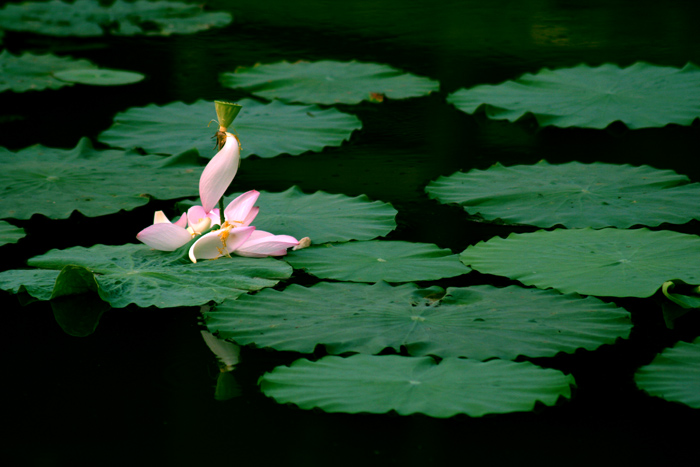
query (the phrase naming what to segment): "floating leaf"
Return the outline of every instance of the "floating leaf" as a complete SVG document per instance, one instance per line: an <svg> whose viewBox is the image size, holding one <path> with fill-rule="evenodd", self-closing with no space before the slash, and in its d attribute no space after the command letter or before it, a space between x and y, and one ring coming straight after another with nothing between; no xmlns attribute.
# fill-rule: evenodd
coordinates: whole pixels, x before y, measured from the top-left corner
<svg viewBox="0 0 700 467"><path fill-rule="evenodd" d="M331 194L320 191L310 194L304 194L298 187L294 186L284 192L276 193L261 191L256 205L260 207L260 211L254 222L256 227L262 230L277 234L291 235L298 239L310 237L313 243L342 242L353 240L369 240L387 234L396 228L395 216L397 212L390 204L379 201L370 201L366 195L351 197L340 194ZM192 201L178 202L183 211L197 203ZM237 193L224 198L226 205L241 193Z"/></svg>
<svg viewBox="0 0 700 467"><path fill-rule="evenodd" d="M668 348L654 358L650 364L642 367L637 371L634 378L638 387L653 396L661 397L666 400L679 402L694 408L700 408L700 338L696 338L692 343L679 342L672 348Z"/></svg>
<svg viewBox="0 0 700 467"><path fill-rule="evenodd" d="M76 284L85 283L91 275L97 291L102 299L115 308L121 308L133 303L141 307L155 306L161 308L203 305L210 301L220 302L226 299L234 299L244 293L272 286L291 275L292 269L287 263L271 258L250 258L236 257L192 263L187 260L182 260L179 253L168 253L152 250L144 245L127 244L118 246L96 245L90 248L76 247L63 250L53 250L29 260L28 265L42 269L30 270L11 270L0 273L0 288L14 292L25 291L40 300L84 292L92 286L76 287ZM52 274L55 280L48 281Z"/></svg>
<svg viewBox="0 0 700 467"><path fill-rule="evenodd" d="M570 228L592 227L599 228L610 226L625 228L635 225L655 226L665 222L679 224L700 218L700 183L690 183L689 179L670 170L659 170L646 166L617 165L600 163L586 164L575 162L555 166L542 161L532 166L521 165L508 167L497 164L484 171L475 169L467 173L459 172L432 182L425 188L429 195L443 203L459 203L469 214L479 214L487 220L501 219L507 223L531 224L541 227L550 227L558 224Z"/></svg>
<svg viewBox="0 0 700 467"><path fill-rule="evenodd" d="M55 77L61 80L69 82L91 85L108 86L132 84L141 81L146 77L142 74L128 71L105 69L95 69L91 70L81 69L73 69L54 73Z"/></svg>
<svg viewBox="0 0 700 467"><path fill-rule="evenodd" d="M39 300L50 300L56 280L60 272L56 270L32 269L23 269L21 270L11 270L0 272L0 290L4 290L16 294L27 294L32 297Z"/></svg>
<svg viewBox="0 0 700 467"><path fill-rule="evenodd" d="M24 229L14 226L4 221L0 221L0 247L6 244L17 243L19 239L25 237L25 233Z"/></svg>
<svg viewBox="0 0 700 467"><path fill-rule="evenodd" d="M694 284L688 284L679 280L668 281L663 284L662 291L665 296L674 303L684 309L700 308L700 285Z"/></svg>
<svg viewBox="0 0 700 467"><path fill-rule="evenodd" d="M217 27L222 27L231 23L233 17L227 12L204 12L202 5L177 2L136 0L132 2L117 0L110 6L102 6L98 0L77 0L73 3L52 0L48 2L28 2L20 4L9 4L0 10L0 27L10 30L23 31L52 36L78 36L83 37L100 36L106 33L117 35L155 35L188 34Z"/></svg>
<svg viewBox="0 0 700 467"><path fill-rule="evenodd" d="M479 272L504 276L541 288L554 288L564 293L575 292L588 295L625 297L650 297L669 279L678 279L693 283L700 283L700 237L667 231L602 229L573 229L568 230L540 231L522 234L511 234L505 239L496 237L469 247L461 255L461 261Z"/></svg>
<svg viewBox="0 0 700 467"><path fill-rule="evenodd" d="M424 280L434 280L466 274L471 270L461 263L458 256L448 249L443 249L431 244L396 241L367 241L339 244L329 244L297 251L287 257L287 261L296 269L302 269L319 278L358 282L404 282Z"/></svg>
<svg viewBox="0 0 700 467"><path fill-rule="evenodd" d="M326 61L313 62L300 61L295 63L281 62L251 67L240 67L233 73L222 73L219 78L223 86L233 88L242 88L255 95L271 100L276 98L288 102L327 104L356 104L364 100L379 101L378 94L393 99L401 99L426 95L439 89L439 83L430 79L410 74L383 64L370 63Z"/></svg>
<svg viewBox="0 0 700 467"><path fill-rule="evenodd" d="M319 408L327 412L361 413L385 413L393 410L402 415L421 413L434 417L445 418L464 413L474 418L491 413L503 413L532 411L538 401L551 407L560 397L571 398L571 385L575 384L573 377L553 369L545 369L528 362L518 363L500 360L482 362L453 358L444 359L439 364L429 357L414 358L391 355L379 356L355 355L348 358L327 356L314 363L300 358L287 367L278 367L260 377L261 391L279 403L293 403L304 409Z"/></svg>
<svg viewBox="0 0 700 467"><path fill-rule="evenodd" d="M625 69L611 63L592 68L584 64L569 68L551 70L544 68L536 74L525 74L514 81L508 81L498 85L479 85L469 89L461 89L448 96L447 100L463 112L472 113L483 107L488 117L495 119L517 120L531 112L541 126L604 128L616 121L621 121L632 129L651 127L662 127L670 123L689 125L700 116L700 68L690 63L681 69L639 62Z"/></svg>
<svg viewBox="0 0 700 467"><path fill-rule="evenodd" d="M446 294L439 286L420 290L414 283L392 287L383 282L373 285L323 282L307 288L292 284L283 291L265 290L255 295L241 297L235 301L227 301L205 315L208 328L220 337L232 340L241 345L253 345L281 350L312 353L317 345L324 345L327 352L334 354L349 352L376 354L387 348L398 351L404 346L411 355L449 357L461 356L482 360L493 358L513 359L520 355L531 357L549 357L561 352L571 353L580 348L591 350L629 335L631 327L628 311L591 297L584 299L578 296L512 286L501 288L486 285L463 288L448 288Z"/></svg>
<svg viewBox="0 0 700 467"><path fill-rule="evenodd" d="M63 71L75 69L81 70L98 69L96 65L87 60L77 60L70 57L59 57L51 54L37 55L28 52L16 57L6 50L0 52L0 92L11 90L15 92L23 92L33 90L56 89L69 85L73 83L56 78L55 74Z"/></svg>
<svg viewBox="0 0 700 467"><path fill-rule="evenodd" d="M160 156L143 156L119 150L95 150L87 138L82 138L74 149L58 149L37 145L14 152L0 147L0 183L4 188L0 197L0 218L28 219L34 214L41 214L54 219L65 219L76 210L89 217L109 214L124 210L129 210L147 203L149 195L159 199L170 199L192 195L196 188L202 169L195 151L165 158Z"/></svg>
<svg viewBox="0 0 700 467"><path fill-rule="evenodd" d="M316 106L288 105L278 102L266 104L249 99L237 101L242 107L233 129L240 138L242 145L241 157L246 157L252 154L265 158L273 157L282 154L296 155L309 151L320 151L327 146L337 146L349 138L352 132L362 126L357 117L331 109L323 110ZM203 157L213 157L216 152L211 139L215 130L207 126L216 117L215 106L212 101L199 100L192 104L175 102L162 106L152 105L131 108L115 116L114 125L99 135L98 140L113 147L128 148L142 148L151 153L177 154L195 147Z"/></svg>

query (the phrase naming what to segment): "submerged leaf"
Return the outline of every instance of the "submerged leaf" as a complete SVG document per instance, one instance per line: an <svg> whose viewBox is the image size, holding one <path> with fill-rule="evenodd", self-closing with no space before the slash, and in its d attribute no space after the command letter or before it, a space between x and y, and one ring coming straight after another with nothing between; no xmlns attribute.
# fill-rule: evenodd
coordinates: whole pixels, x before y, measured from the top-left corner
<svg viewBox="0 0 700 467"><path fill-rule="evenodd" d="M465 274L471 271L461 263L458 256L448 249L441 249L431 244L396 241L366 241L340 244L331 244L305 249L289 255L287 261L296 269L302 269L318 278L357 282L404 282L424 280L433 280Z"/></svg>
<svg viewBox="0 0 700 467"><path fill-rule="evenodd" d="M69 3L58 0L52 0L47 2L27 2L20 4L7 4L0 12L0 27L10 30L23 31L52 36L78 36L82 37L99 36L108 33L115 35L156 35L189 34L215 27L223 27L232 22L231 14L224 12L204 12L202 5L178 2L137 0L133 1L116 0L110 6L104 6L97 0L79 0Z"/></svg>
<svg viewBox="0 0 700 467"><path fill-rule="evenodd" d="M512 234L505 238L496 237L469 247L461 255L461 261L479 272L504 276L541 288L554 288L564 293L574 292L587 295L626 297L650 297L669 279L678 279L691 283L700 283L700 237L668 231L601 229L572 229L568 230L540 231L521 234Z"/></svg>
<svg viewBox="0 0 700 467"><path fill-rule="evenodd" d="M532 166L520 165L507 167L497 164L484 171L475 169L467 173L458 172L448 177L441 177L427 186L427 194L443 203L459 203L469 214L479 214L487 220L501 219L507 223L529 224L544 227L562 225L568 228L594 227L599 228L611 226L625 228L635 225L655 226L665 222L679 224L700 218L700 183L690 183L689 179L670 170L659 170L646 166L617 165L600 163L582 164L577 162L555 165L542 161Z"/></svg>
<svg viewBox="0 0 700 467"><path fill-rule="evenodd" d="M500 360L482 362L453 358L444 359L439 364L429 357L414 358L390 355L381 356L355 355L348 358L327 356L314 363L301 358L287 367L278 367L260 377L261 391L279 403L293 403L304 409L319 408L327 412L361 413L385 413L393 410L401 415L420 413L434 417L445 418L460 414L478 417L491 413L503 413L531 411L538 402L550 406L555 404L560 397L571 398L571 386L575 384L573 377L553 369L545 369L528 362L518 363Z"/></svg>
<svg viewBox="0 0 700 467"><path fill-rule="evenodd" d="M242 146L241 156L245 158L253 154L267 159L281 154L297 155L309 151L319 151L328 146L338 146L350 138L351 133L362 126L358 117L332 109L323 110L316 106L286 105L277 101L267 104L250 99L243 99L237 102L243 107L230 130L238 135ZM116 115L113 126L99 135L99 141L110 146L122 148L142 148L150 153L177 154L195 147L203 157L211 158L216 154L211 138L216 131L207 126L216 116L214 102L199 100L192 104L174 102L161 107L154 104L143 107L133 107Z"/></svg>
<svg viewBox="0 0 700 467"><path fill-rule="evenodd" d="M334 354L353 352L376 354L389 347L398 352L404 346L410 355L432 355L442 357L466 357L482 360L493 358L513 359L520 355L531 357L549 357L561 352L572 353L581 347L590 350L628 336L631 328L629 312L591 297L587 298L513 286L498 289L489 285L447 289L446 294L439 286L420 290L414 283L392 287L383 282L373 285L323 282L308 288L290 284L284 291L265 290L255 295L245 295L234 301L227 301L205 315L208 328L223 338L230 339L241 345L252 345L280 350L312 353L317 345L324 345L327 352Z"/></svg>
<svg viewBox="0 0 700 467"><path fill-rule="evenodd" d="M308 62L302 61L291 63L285 61L251 67L240 67L233 73L222 73L219 78L223 86L233 88L243 88L255 95L269 99L278 99L288 102L327 104L355 104L365 100L381 102L385 96L391 99L401 99L426 95L439 89L439 83L428 78L416 76L391 67L387 65L372 63L326 61ZM382 95L381 101L375 96Z"/></svg>
<svg viewBox="0 0 700 467"><path fill-rule="evenodd" d="M690 63L681 69L639 62L624 69L610 63L593 68L583 64L573 67L552 70L545 68L534 74L528 73L513 81L509 81L496 85L480 85L467 89L461 89L448 96L447 100L463 112L472 113L483 107L488 117L495 119L517 120L529 113L533 114L541 126L604 128L616 121L621 121L632 129L651 127L662 127L670 123L689 125L700 116L700 68Z"/></svg>
<svg viewBox="0 0 700 467"><path fill-rule="evenodd" d="M148 201L148 195L158 199L168 199L190 196L196 193L198 180L203 168L197 155L191 152L165 158L160 156L145 156L119 150L95 150L87 138L82 138L74 149L58 149L37 145L14 152L0 147L0 185L4 186L1 196L0 218L28 219L36 213L55 219L66 219L76 210L89 217L104 215L145 205Z"/></svg>
<svg viewBox="0 0 700 467"><path fill-rule="evenodd" d="M181 252L169 253L152 250L144 245L127 244L118 246L96 245L90 248L76 247L63 250L53 250L29 260L28 265L42 269L30 270L13 270L0 273L0 288L14 292L26 291L38 299L46 299L87 291L79 285L88 280L90 275L101 298L115 308L121 308L133 303L141 307L155 306L161 308L203 305L210 301L220 302L226 299L233 299L247 292L273 286L280 280L290 277L292 269L287 263L271 258L223 258L212 261L201 261L195 264L181 259ZM62 282L55 279L64 276Z"/></svg>
<svg viewBox="0 0 700 467"><path fill-rule="evenodd" d="M653 396L657 396L669 401L679 402L696 409L700 408L700 338L696 338L692 343L679 342L672 348L665 349L662 353L658 354L650 364L642 367L636 372L634 378L638 387Z"/></svg>

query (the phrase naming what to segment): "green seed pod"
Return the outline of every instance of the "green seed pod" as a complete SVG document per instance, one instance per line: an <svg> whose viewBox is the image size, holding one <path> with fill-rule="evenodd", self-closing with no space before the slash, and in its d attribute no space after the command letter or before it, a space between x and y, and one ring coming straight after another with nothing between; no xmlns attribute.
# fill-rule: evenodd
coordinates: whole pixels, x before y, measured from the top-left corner
<svg viewBox="0 0 700 467"><path fill-rule="evenodd" d="M223 101L215 101L215 108L219 123L220 127L225 129L229 127L240 111L242 107L241 105Z"/></svg>

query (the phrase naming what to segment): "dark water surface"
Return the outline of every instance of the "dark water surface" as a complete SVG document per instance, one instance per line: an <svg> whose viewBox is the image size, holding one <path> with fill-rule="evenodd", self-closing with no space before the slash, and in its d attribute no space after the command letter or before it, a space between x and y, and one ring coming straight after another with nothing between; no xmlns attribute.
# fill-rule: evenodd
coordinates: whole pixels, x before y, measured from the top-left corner
<svg viewBox="0 0 700 467"><path fill-rule="evenodd" d="M235 190L282 191L295 184L307 193L318 190L389 201L399 210L398 229L387 238L435 243L457 252L491 236L531 230L469 222L461 209L436 204L423 193L424 185L439 176L501 162L505 165L571 161L643 164L675 170L700 183L700 125L631 131L616 123L606 130L534 128L531 122L496 122L464 114L444 102L447 93L476 84L501 82L538 69L610 62L625 66L641 60L679 68L689 61L700 64L700 3L680 1L359 1L218 1L206 2L212 10L230 10L236 18L230 27L194 35L163 38L55 38L6 32L3 45L12 52L52 53L90 59L102 67L140 71L149 77L136 85L113 88L79 86L53 91L1 95L0 145L16 150L36 143L73 148L81 136L95 137L110 126L114 113L136 106L203 99L237 100L247 95L218 85L218 73L261 62L332 59L385 63L441 82L441 91L426 98L338 107L359 116L364 126L342 147L296 156L246 159L234 183ZM201 337L195 309L123 309L106 311L92 336L69 336L57 323L50 303L38 302L22 307L15 296L0 292L4 325L0 328L5 392L2 420L11 433L3 437L8 465L206 465L210 464L349 465L444 465L456 458L459 465L669 465L696 457L700 411L647 396L633 385L632 374L665 347L700 336L700 318L688 314L669 331L654 300L615 300L634 314L631 339L599 350L536 360L538 364L573 373L578 386L571 401L530 413L442 420L421 416L328 414L279 405L259 393L256 383L261 373L300 357L296 354L244 349L242 365L233 374L243 395L224 402L213 399L219 369ZM29 233L19 244L2 246L4 269L21 268L29 257L57 248L133 242L135 233L150 223L154 209L171 209L173 202L155 202L131 212L89 219L77 214L61 222L38 217L16 223ZM504 286L511 281L475 273L438 283L443 287L488 283ZM680 226L660 227L699 235L699 221ZM306 285L314 280L298 273L293 280Z"/></svg>

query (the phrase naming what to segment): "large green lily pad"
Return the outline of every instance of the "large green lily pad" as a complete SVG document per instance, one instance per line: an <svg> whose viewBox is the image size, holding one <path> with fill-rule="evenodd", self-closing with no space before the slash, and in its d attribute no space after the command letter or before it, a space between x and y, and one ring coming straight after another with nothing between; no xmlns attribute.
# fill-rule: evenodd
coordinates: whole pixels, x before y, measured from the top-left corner
<svg viewBox="0 0 700 467"><path fill-rule="evenodd" d="M73 4L57 0L46 2L27 2L19 4L7 4L0 12L0 27L9 30L22 31L54 36L100 36L106 33L117 35L155 35L188 34L217 27L222 27L232 23L232 16L225 12L204 12L202 4L162 1L137 0L132 2L117 0L109 6L102 6L98 0L76 0Z"/></svg>
<svg viewBox="0 0 700 467"><path fill-rule="evenodd" d="M357 282L404 282L424 280L434 280L461 275L471 271L459 261L458 255L454 255L450 249L442 249L432 244L403 242L404 241L366 241L340 244L328 244L301 250L289 255L286 259L296 269L303 269L318 278Z"/></svg>
<svg viewBox="0 0 700 467"><path fill-rule="evenodd" d="M691 183L687 177L670 170L660 170L647 166L618 165L601 163L583 164L577 162L555 165L542 161L532 166L520 165L507 167L497 164L486 170L472 170L468 173L458 172L448 177L441 177L427 186L427 194L443 203L459 203L469 214L478 214L487 220L501 219L507 223L529 224L544 227L560 225L570 228L592 227L599 228L610 226L625 228L635 225L655 226L665 222L679 224L700 218L700 183Z"/></svg>
<svg viewBox="0 0 700 467"><path fill-rule="evenodd" d="M280 280L290 277L292 269L287 263L271 258L251 258L235 257L192 263L182 256L182 252L167 253L150 249L144 245L127 244L118 246L96 245L90 248L76 247L63 250L52 250L45 254L29 259L28 265L40 269L28 270L11 270L0 273L0 288L14 292L26 292L38 299L49 299L93 290L113 307L120 308L133 304L143 307L155 306L161 308L202 305L211 301L220 302L226 299L233 299L247 292L273 286Z"/></svg>
<svg viewBox="0 0 700 467"><path fill-rule="evenodd" d="M292 284L283 291L265 290L253 296L242 296L238 300L225 302L206 315L206 326L220 337L232 340L239 344L310 353L319 345L324 345L328 352L334 354L353 352L376 354L387 348L398 351L404 346L411 355L432 355L442 357L467 357L480 360L494 358L513 359L520 355L532 357L549 357L561 352L572 353L581 347L590 350L628 336L631 328L629 312L591 297L584 299L578 296L512 286L501 288L486 285L444 290L438 287L419 289L414 283L393 287L385 283L373 285L323 282L307 288Z"/></svg>
<svg viewBox="0 0 700 467"><path fill-rule="evenodd" d="M362 126L357 117L332 109L323 110L316 106L288 105L278 102L266 104L250 99L244 99L237 102L243 107L235 121L234 130L242 143L241 158L254 154L260 157L267 158L283 154L297 155L309 151L320 151L327 146L338 146L350 138L351 133ZM207 125L216 118L215 107L212 101L199 100L192 104L175 102L162 106L152 105L131 108L115 116L114 125L99 135L98 140L113 147L126 148L142 148L151 153L177 154L195 147L203 157L213 157L216 153L212 139L216 129Z"/></svg>
<svg viewBox="0 0 700 467"><path fill-rule="evenodd" d="M588 295L628 297L650 297L668 280L678 279L691 283L700 283L700 237L668 231L601 229L577 229L565 230L558 230L509 235L506 239L496 237L469 247L461 255L461 261L479 272L504 276L541 288L554 288L564 293L575 292Z"/></svg>
<svg viewBox="0 0 700 467"><path fill-rule="evenodd" d="M158 199L169 199L190 196L196 193L198 181L203 168L196 153L192 151L170 157L146 156L119 150L95 150L87 138L82 138L74 149L58 149L37 145L14 152L0 147L0 183L4 188L0 197L0 218L28 219L35 214L42 214L50 218L59 219L68 218L73 211L78 211L89 217L109 214L145 205L151 196Z"/></svg>
<svg viewBox="0 0 700 467"><path fill-rule="evenodd" d="M439 89L439 82L410 74L386 65L373 63L343 62L325 60L316 62L301 61L293 63L281 62L250 67L240 67L234 72L221 73L220 80L223 86L233 88L242 88L257 96L289 102L327 104L355 104L365 100L381 100L383 96L393 99L401 99L426 95Z"/></svg>
<svg viewBox="0 0 700 467"><path fill-rule="evenodd" d="M616 121L621 121L632 129L651 127L662 127L670 123L689 125L700 116L700 68L690 63L681 69L639 62L624 69L610 63L594 67L583 64L573 67L552 70L545 68L535 74L524 74L521 78L496 85L480 85L467 89L461 89L448 96L447 100L465 113L473 113L482 107L489 118L497 119L518 120L526 114L533 114L541 126L604 128Z"/></svg>
<svg viewBox="0 0 700 467"><path fill-rule="evenodd" d="M327 356L314 363L301 358L287 367L278 367L260 377L261 392L281 403L293 403L304 409L319 408L327 412L361 413L385 413L393 410L401 415L420 413L434 417L445 418L460 414L478 417L491 413L530 412L538 402L548 406L554 405L560 397L571 398L571 386L575 384L573 377L553 369L545 369L528 362L519 363L500 360L482 362L453 358L444 359L439 364L429 357L414 358L391 355L379 356L355 355L348 358Z"/></svg>
<svg viewBox="0 0 700 467"><path fill-rule="evenodd" d="M306 195L298 187L294 186L283 192L277 193L261 191L256 205L260 207L259 215L255 218L254 224L258 229L277 234L291 235L298 239L309 237L314 244L330 242L346 242L352 240L369 240L386 235L396 228L395 218L397 211L388 203L380 201L372 201L365 195L351 197L341 194L331 194L321 191ZM178 204L183 211L198 203L193 201L183 201ZM225 206L241 193L237 193L224 198Z"/></svg>
<svg viewBox="0 0 700 467"><path fill-rule="evenodd" d="M660 397L666 400L679 402L696 409L700 408L700 338L696 338L692 343L679 342L673 347L665 350L656 356L650 364L642 367L637 371L634 377L637 386L651 395Z"/></svg>
<svg viewBox="0 0 700 467"><path fill-rule="evenodd" d="M25 269L21 270L11 270L0 272L0 290L4 290L16 294L27 294L32 297L39 300L49 300L53 292L54 286L60 271L40 269Z"/></svg>
<svg viewBox="0 0 700 467"><path fill-rule="evenodd" d="M4 221L0 221L0 246L7 244L16 243L26 235L24 229L15 226Z"/></svg>
<svg viewBox="0 0 700 467"><path fill-rule="evenodd" d="M23 92L33 90L54 89L72 85L72 82L56 78L55 73L68 70L83 70L98 69L96 65L87 60L78 60L68 57L59 57L51 54L37 55L27 52L21 55L16 56L5 50L0 53L0 92L10 90L17 92Z"/></svg>

